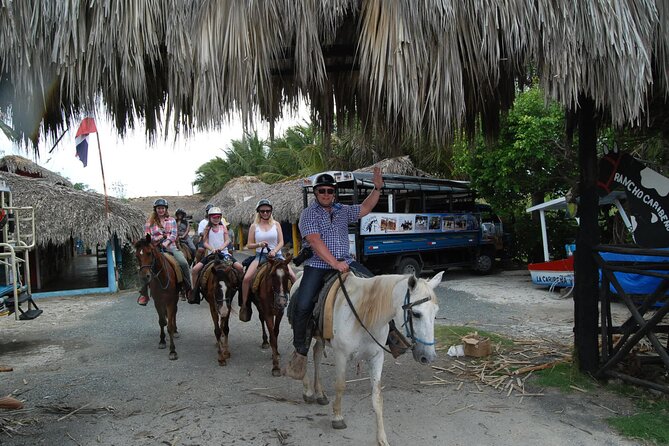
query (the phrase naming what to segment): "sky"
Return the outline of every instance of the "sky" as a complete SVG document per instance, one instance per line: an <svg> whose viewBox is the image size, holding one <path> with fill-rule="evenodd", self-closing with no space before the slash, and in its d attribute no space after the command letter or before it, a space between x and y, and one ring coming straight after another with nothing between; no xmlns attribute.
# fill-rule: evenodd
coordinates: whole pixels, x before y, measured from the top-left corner
<svg viewBox="0 0 669 446"><path fill-rule="evenodd" d="M175 140L171 128L167 142L162 132L158 133L154 143L149 145L143 125L139 125L133 130L129 130L122 140L111 121L97 116L96 121L98 133L89 135L88 164L86 168L75 155L75 136L78 126L69 129L50 154L54 141L41 142L39 147L40 157L35 159L32 150L15 145L0 132L0 156L13 154L23 156L50 170L67 178L73 183L81 183L100 193L104 193L97 139L99 136L106 185L108 195L117 197L166 196L191 195L198 190L191 184L196 178L195 172L203 164L218 156L225 157L224 149L229 147L232 140L243 138L243 129L240 121L224 125L217 131L196 131L189 137L180 136ZM275 135L280 136L290 126L304 123L309 113L302 107L296 115L285 118L276 124ZM260 138L268 138L269 126L258 121L257 130Z"/></svg>

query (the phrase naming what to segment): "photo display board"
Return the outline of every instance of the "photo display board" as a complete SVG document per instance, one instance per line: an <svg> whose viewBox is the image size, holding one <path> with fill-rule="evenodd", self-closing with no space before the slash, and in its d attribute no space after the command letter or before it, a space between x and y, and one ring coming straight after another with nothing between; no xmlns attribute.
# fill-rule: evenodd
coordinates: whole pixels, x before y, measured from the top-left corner
<svg viewBox="0 0 669 446"><path fill-rule="evenodd" d="M360 235L406 234L433 233L441 233L478 230L479 226L478 216L470 213L441 213L437 214L431 213L401 214L395 213L371 213L360 219Z"/></svg>

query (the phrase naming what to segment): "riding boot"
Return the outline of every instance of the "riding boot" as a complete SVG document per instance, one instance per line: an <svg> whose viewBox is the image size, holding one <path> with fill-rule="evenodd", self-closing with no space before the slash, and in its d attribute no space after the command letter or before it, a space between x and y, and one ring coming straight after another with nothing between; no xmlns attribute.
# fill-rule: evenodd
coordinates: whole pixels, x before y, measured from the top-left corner
<svg viewBox="0 0 669 446"><path fill-rule="evenodd" d="M298 380L302 380L306 374L307 356L300 354L295 350L287 366L282 370L282 374L291 378Z"/></svg>

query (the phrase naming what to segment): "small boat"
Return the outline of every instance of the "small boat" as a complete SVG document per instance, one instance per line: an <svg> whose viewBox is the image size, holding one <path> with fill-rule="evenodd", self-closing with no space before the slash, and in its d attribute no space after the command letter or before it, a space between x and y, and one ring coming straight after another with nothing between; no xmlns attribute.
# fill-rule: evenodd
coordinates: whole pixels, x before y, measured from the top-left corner
<svg viewBox="0 0 669 446"><path fill-rule="evenodd" d="M564 259L529 264L528 269L531 275L532 282L536 285L541 286L546 286L552 289L556 287L574 287L574 264L573 255Z"/></svg>

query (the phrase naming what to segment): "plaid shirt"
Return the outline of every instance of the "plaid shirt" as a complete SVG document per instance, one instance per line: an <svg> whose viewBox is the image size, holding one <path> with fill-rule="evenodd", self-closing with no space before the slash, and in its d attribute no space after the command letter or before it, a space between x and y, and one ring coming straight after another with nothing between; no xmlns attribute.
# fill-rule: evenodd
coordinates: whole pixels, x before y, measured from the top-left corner
<svg viewBox="0 0 669 446"><path fill-rule="evenodd" d="M163 244L164 247L169 248L173 247L177 237L177 226L176 221L173 217L169 217L162 220L162 228L157 224L150 225L148 221L145 224L144 229L145 233L151 235L152 241L156 243L161 243L164 241L168 242Z"/></svg>
<svg viewBox="0 0 669 446"><path fill-rule="evenodd" d="M301 233L303 237L313 234L319 234L324 243L335 258L339 259L343 258L349 264L353 261L349 252L348 225L358 220L360 213L360 205L344 205L337 203L333 205L332 212L328 212L315 201L312 204L303 210L300 218L299 227ZM331 269L332 267L322 259L314 251L314 255L310 259L306 260L305 265L321 269Z"/></svg>

